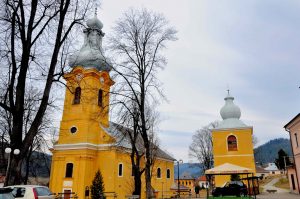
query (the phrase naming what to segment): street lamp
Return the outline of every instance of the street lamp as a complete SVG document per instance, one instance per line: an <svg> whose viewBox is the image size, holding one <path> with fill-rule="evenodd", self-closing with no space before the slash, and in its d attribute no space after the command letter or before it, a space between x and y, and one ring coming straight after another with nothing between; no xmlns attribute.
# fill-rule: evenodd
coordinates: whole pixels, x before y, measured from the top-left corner
<svg viewBox="0 0 300 199"><path fill-rule="evenodd" d="M179 199L180 197L180 188L179 173L179 164L182 164L183 162L181 159L180 160L176 160L177 164L177 174L178 188L177 186L178 194Z"/></svg>
<svg viewBox="0 0 300 199"><path fill-rule="evenodd" d="M8 154L8 162L6 174L6 179L8 176L8 175L10 167L11 162L10 155L12 151L12 149L8 147L6 148L5 149L5 153ZM18 149L14 149L13 154L16 155L20 154L20 150Z"/></svg>

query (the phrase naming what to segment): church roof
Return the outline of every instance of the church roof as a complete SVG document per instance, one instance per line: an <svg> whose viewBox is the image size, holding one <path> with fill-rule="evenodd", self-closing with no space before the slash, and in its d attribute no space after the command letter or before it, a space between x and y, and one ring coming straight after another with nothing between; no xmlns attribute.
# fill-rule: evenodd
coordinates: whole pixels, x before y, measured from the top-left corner
<svg viewBox="0 0 300 199"><path fill-rule="evenodd" d="M116 146L125 147L123 148L131 149L131 145L129 135L128 133L133 133L132 129L127 128L119 124L113 123L115 122L110 122L110 124L108 128L103 128L107 133L116 139ZM155 144L151 142L152 146L153 147L158 158L167 159L165 160L175 161L175 159L169 154L165 151L161 149ZM137 146L139 150L140 151L144 151L143 142L141 137L140 135L137 139Z"/></svg>
<svg viewBox="0 0 300 199"><path fill-rule="evenodd" d="M233 99L234 101L234 97L232 97L228 90L228 95L224 98L225 102L225 105L221 108L220 113L221 116L223 120L220 123L216 129L236 128L239 128L248 127L247 125L243 123L240 119L241 115L241 111L239 107L238 106L234 104Z"/></svg>

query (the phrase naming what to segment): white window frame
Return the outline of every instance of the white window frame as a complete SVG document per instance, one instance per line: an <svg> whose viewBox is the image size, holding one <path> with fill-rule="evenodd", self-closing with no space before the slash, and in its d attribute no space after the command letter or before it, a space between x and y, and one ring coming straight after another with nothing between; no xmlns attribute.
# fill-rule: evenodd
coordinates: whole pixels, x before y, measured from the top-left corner
<svg viewBox="0 0 300 199"><path fill-rule="evenodd" d="M162 177L162 170L159 166L157 169L157 173L156 177L159 179L163 178ZM158 170L160 170L160 177L158 177Z"/></svg>
<svg viewBox="0 0 300 199"><path fill-rule="evenodd" d="M166 174L166 179L171 179L171 170L168 168L167 167ZM168 170L169 172L169 178L168 175Z"/></svg>
<svg viewBox="0 0 300 199"><path fill-rule="evenodd" d="M124 168L124 164L123 163L119 163L118 166L118 177L123 177ZM121 170L121 176L120 173L120 165L122 165Z"/></svg>
<svg viewBox="0 0 300 199"><path fill-rule="evenodd" d="M234 152L239 151L239 144L238 137L234 134L230 133L232 134L229 134L226 138L226 148L227 152ZM228 137L230 136L234 136L236 138L237 150L235 151L229 151L228 148Z"/></svg>

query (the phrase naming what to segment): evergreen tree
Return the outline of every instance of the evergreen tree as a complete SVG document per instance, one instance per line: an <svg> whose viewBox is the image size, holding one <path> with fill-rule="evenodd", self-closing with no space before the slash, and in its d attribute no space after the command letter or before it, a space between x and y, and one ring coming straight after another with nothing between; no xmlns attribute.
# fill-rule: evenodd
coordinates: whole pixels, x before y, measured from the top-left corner
<svg viewBox="0 0 300 199"><path fill-rule="evenodd" d="M276 166L280 169L285 169L285 167L291 164L291 163L286 152L282 149L281 148L278 152L278 158L276 158L275 162Z"/></svg>
<svg viewBox="0 0 300 199"><path fill-rule="evenodd" d="M98 169L92 182L91 189L91 198L94 199L104 199L106 198L104 194L104 184L102 175L99 169Z"/></svg>
<svg viewBox="0 0 300 199"><path fill-rule="evenodd" d="M240 181L240 176L237 174L232 174L231 177L231 181Z"/></svg>

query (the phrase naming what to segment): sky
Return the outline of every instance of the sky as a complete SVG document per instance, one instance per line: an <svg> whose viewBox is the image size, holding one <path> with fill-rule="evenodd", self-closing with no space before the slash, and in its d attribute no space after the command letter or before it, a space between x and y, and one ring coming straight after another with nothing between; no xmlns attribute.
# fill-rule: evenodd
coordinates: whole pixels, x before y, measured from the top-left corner
<svg viewBox="0 0 300 199"><path fill-rule="evenodd" d="M284 130L283 126L299 113L300 107L300 8L300 0L245 0L241 1L235 0L123 0L102 0L101 6L98 10L98 17L104 25L103 31L109 36L112 27L117 19L121 18L123 13L130 8L146 8L155 12L162 13L177 30L178 41L169 43L164 53L168 61L167 67L159 73L159 78L163 84L164 92L169 101L161 104L158 108L162 118L159 129L160 146L171 154L177 159L181 159L185 162L193 161L188 156L188 148L192 141L192 136L196 130L216 120L222 120L219 112L224 104L224 98L229 87L231 95L235 97L235 104L239 106L242 113L241 120L248 125L253 126L254 133L261 145L271 139L282 137L288 138L288 133Z"/></svg>

